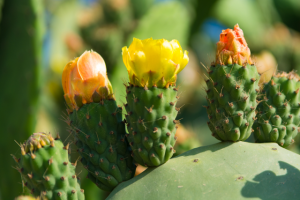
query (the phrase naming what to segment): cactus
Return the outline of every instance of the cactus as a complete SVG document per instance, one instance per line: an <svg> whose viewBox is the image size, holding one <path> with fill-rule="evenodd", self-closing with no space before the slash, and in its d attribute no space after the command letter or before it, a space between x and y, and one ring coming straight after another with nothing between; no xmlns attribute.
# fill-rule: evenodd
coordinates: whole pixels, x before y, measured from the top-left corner
<svg viewBox="0 0 300 200"><path fill-rule="evenodd" d="M120 183L133 177L134 175L135 167L130 156L129 146L125 138L125 125L122 121L122 109L118 107L114 98L111 85L106 75L106 69L104 61L100 55L95 52L86 52L66 65L64 70L62 79L66 102L69 106L68 112L69 116L66 120L69 126L71 132L75 138L75 143L81 156L81 161L86 169L89 171L88 176L98 187L104 190L110 191Z"/></svg>
<svg viewBox="0 0 300 200"><path fill-rule="evenodd" d="M258 144L242 142L223 142L208 146L196 148L180 155L172 159L163 165L156 168L149 168L141 174L128 181L121 184L108 196L107 200L136 199L143 199L152 200L169 198L167 199L237 199L241 200L250 198L279 200L284 199L298 199L300 194L299 188L300 186L300 156L281 147L274 143L264 144Z"/></svg>
<svg viewBox="0 0 300 200"><path fill-rule="evenodd" d="M59 199L63 200L72 199L84 200L84 193L79 184L75 172L75 164L70 164L68 157L69 143L65 147L63 144L58 138L54 139L50 134L40 133L34 133L21 147L21 153L22 155L20 159L13 157L17 163L17 168L20 173L25 186L29 188L32 195L50 200Z"/></svg>
<svg viewBox="0 0 300 200"><path fill-rule="evenodd" d="M300 108L300 98L299 94L300 82L299 84L300 77L293 72L287 73L283 72L273 76L270 82L266 83L264 87L262 92L264 96L261 100L261 102L257 108L257 120L254 124L254 135L257 142L275 142L284 147L288 147L290 144L294 143L294 139L297 135L300 130L299 126L300 120L298 115Z"/></svg>
<svg viewBox="0 0 300 200"><path fill-rule="evenodd" d="M174 146L176 139L175 134L177 121L175 119L179 110L175 105L178 99L177 90L175 87L177 75L186 65L188 61L187 52L183 52L178 41L156 40L151 39L141 40L134 38L134 39L128 50L126 46L122 49L123 53L123 60L129 74L130 83L126 87L126 97L127 103L125 106L127 113L126 117L128 134L126 136L133 150L132 155L136 163L146 166L158 166L164 163L170 159L174 152Z"/></svg>
<svg viewBox="0 0 300 200"><path fill-rule="evenodd" d="M208 89L206 90L207 96L208 106L206 106L209 119L208 125L213 134L214 137L222 141L242 141L247 139L253 130L251 128L255 119L255 110L257 105L256 100L257 93L259 92L258 82L260 77L255 66L252 63L250 56L250 51L244 38L242 31L237 24L232 31L230 28L222 32L220 36L220 40L217 44L217 51L216 62L212 64L208 71L209 77L206 81Z"/></svg>
<svg viewBox="0 0 300 200"><path fill-rule="evenodd" d="M1 107L0 118L0 125L2 129L2 138L0 141L0 145L7 153L0 153L0 159L5 164L1 165L0 176L0 199L14 199L17 194L21 193L21 187L12 187L20 179L19 175L12 170L13 160L11 160L9 153L13 153L15 150L14 140L23 141L29 137L34 130L40 85L40 73L42 50L42 38L43 12L42 1L38 0L28 0L24 1L12 0L1 1L0 40L0 51L1 59L0 76L1 94L0 103Z"/></svg>

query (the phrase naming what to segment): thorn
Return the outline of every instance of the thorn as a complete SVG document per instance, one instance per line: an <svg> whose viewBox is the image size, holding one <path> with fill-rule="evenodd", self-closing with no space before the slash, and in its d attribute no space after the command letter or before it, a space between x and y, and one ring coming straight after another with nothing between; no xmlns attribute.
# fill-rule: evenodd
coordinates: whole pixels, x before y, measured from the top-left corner
<svg viewBox="0 0 300 200"><path fill-rule="evenodd" d="M90 119L90 115L88 114L86 114L86 119Z"/></svg>
<svg viewBox="0 0 300 200"><path fill-rule="evenodd" d="M77 192L74 190L72 190L71 193L74 194Z"/></svg>
<svg viewBox="0 0 300 200"><path fill-rule="evenodd" d="M51 141L50 144L51 147L54 147L55 146L54 141Z"/></svg>
<svg viewBox="0 0 300 200"><path fill-rule="evenodd" d="M161 99L162 99L163 95L163 93L161 93L157 96Z"/></svg>
<svg viewBox="0 0 300 200"><path fill-rule="evenodd" d="M35 154L31 153L31 158L34 159L36 158Z"/></svg>
<svg viewBox="0 0 300 200"><path fill-rule="evenodd" d="M67 145L63 147L64 150L68 150L69 148L69 142Z"/></svg>
<svg viewBox="0 0 300 200"><path fill-rule="evenodd" d="M170 132L168 132L165 134L169 137L171 135Z"/></svg>
<svg viewBox="0 0 300 200"><path fill-rule="evenodd" d="M63 165L67 166L68 164L68 162L63 162Z"/></svg>
<svg viewBox="0 0 300 200"><path fill-rule="evenodd" d="M60 139L60 136L58 131L56 138L54 139L56 140Z"/></svg>
<svg viewBox="0 0 300 200"><path fill-rule="evenodd" d="M254 83L256 80L257 79L251 78L251 81Z"/></svg>
<svg viewBox="0 0 300 200"><path fill-rule="evenodd" d="M33 177L32 172L31 174L27 174L27 175L29 178L30 179L34 178Z"/></svg>
<svg viewBox="0 0 300 200"><path fill-rule="evenodd" d="M276 85L273 79L271 80L271 84L272 86Z"/></svg>
<svg viewBox="0 0 300 200"><path fill-rule="evenodd" d="M162 119L165 120L168 118L166 116L162 116Z"/></svg>
<svg viewBox="0 0 300 200"><path fill-rule="evenodd" d="M48 162L50 166L53 162L53 158L51 157Z"/></svg>
<svg viewBox="0 0 300 200"><path fill-rule="evenodd" d="M49 176L47 176L45 177L43 178L48 182L50 180Z"/></svg>

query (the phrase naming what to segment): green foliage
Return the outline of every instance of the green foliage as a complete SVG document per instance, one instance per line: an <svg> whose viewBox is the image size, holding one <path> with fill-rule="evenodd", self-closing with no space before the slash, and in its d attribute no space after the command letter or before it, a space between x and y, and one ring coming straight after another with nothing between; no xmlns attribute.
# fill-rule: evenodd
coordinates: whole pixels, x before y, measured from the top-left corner
<svg viewBox="0 0 300 200"><path fill-rule="evenodd" d="M288 147L290 144L294 143L294 139L297 135L300 130L299 129L300 120L299 116L300 106L300 93L299 95L300 82L298 82L298 79L294 79L290 73L289 76L277 77L273 76L270 82L265 85L262 92L265 98L261 98L261 102L257 108L257 120L254 124L254 135L257 142L275 142L284 147Z"/></svg>
<svg viewBox="0 0 300 200"><path fill-rule="evenodd" d="M110 191L120 183L133 177L135 170L135 166L130 155L129 146L125 138L125 126L122 120L122 109L117 106L115 100L103 100L99 103L92 103L83 105L79 110L71 113L69 121L70 129L75 137L75 143L82 158L81 161L86 169L89 171L88 178L92 180L98 187L104 190Z"/></svg>
<svg viewBox="0 0 300 200"><path fill-rule="evenodd" d="M19 161L16 158L17 164L17 168L20 173L25 186L28 187L32 195L50 200L65 200L69 199L78 200L84 200L84 192L80 188L75 171L75 166L69 162L68 153L69 145L64 146L62 142L58 139L54 140L52 136L48 137L49 135L42 133L34 133L29 139L25 145L25 149L22 145L21 150L22 155Z"/></svg>
<svg viewBox="0 0 300 200"><path fill-rule="evenodd" d="M126 117L128 134L127 138L133 150L132 156L133 156L136 163L146 166L158 166L168 161L172 157L176 140L175 135L177 122L175 119L179 110L175 106L177 99L177 89L173 87L165 88L159 88L155 87L149 88L144 88L131 86L127 86L126 88L127 98L127 103L125 106L127 113Z"/></svg>
<svg viewBox="0 0 300 200"><path fill-rule="evenodd" d="M5 149L6 153L4 152L0 154L0 158L5 164L1 165L0 176L0 199L13 199L16 195L21 193L21 187L16 186L20 179L19 175L12 170L13 162L8 154L15 152L15 145L14 140L23 141L33 132L35 121L35 115L38 102L40 72L42 40L42 22L43 18L42 7L42 1L38 0L28 0L24 1L14 0L5 0L2 5L1 12L2 15L0 25L0 53L1 57L0 76L1 94L0 103L1 107L0 118L0 122L2 139L0 141L1 148Z"/></svg>
<svg viewBox="0 0 300 200"><path fill-rule="evenodd" d="M237 64L229 65L214 65L213 63L208 72L210 77L206 81L208 89L206 90L208 103L207 110L209 120L208 125L213 134L213 136L222 141L242 141L247 139L250 135L252 131L252 127L255 117L255 110L257 105L256 98L257 94L259 91L258 82L260 76L257 71L256 66L248 64L242 66Z"/></svg>
<svg viewBox="0 0 300 200"><path fill-rule="evenodd" d="M197 148L184 153L179 156L172 159L162 166L155 168L149 168L144 172L130 180L119 185L110 195L106 200L133 199L145 199L149 200L164 199L230 199L247 199L251 198L269 200L298 199L300 193L299 189L300 185L300 156L285 149L274 143L266 144L257 144L242 142L223 142L216 144Z"/></svg>

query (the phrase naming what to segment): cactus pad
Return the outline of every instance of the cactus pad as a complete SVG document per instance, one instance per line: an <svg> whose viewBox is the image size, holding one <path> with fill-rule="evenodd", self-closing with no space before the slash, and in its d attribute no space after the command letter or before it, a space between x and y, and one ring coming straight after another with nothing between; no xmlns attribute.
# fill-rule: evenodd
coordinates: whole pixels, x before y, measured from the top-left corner
<svg viewBox="0 0 300 200"><path fill-rule="evenodd" d="M220 36L220 40L217 44L216 60L208 70L209 77L206 81L208 89L206 90L207 96L208 106L206 106L209 120L208 125L214 137L222 141L242 141L247 139L250 135L252 131L252 126L255 119L255 110L257 105L256 98L259 88L258 84L260 76L258 73L256 68L252 63L250 56L250 51L243 35L243 31L236 25L233 30L229 29L223 30Z"/></svg>
<svg viewBox="0 0 300 200"><path fill-rule="evenodd" d="M300 124L299 112L300 110L300 96L299 92L300 84L298 75L292 72L288 74L284 73L278 74L272 77L271 81L265 85L262 92L264 96L261 100L261 102L257 108L257 120L254 124L254 135L257 142L277 142L280 146L286 147L293 143L295 138L300 130L299 124Z"/></svg>
<svg viewBox="0 0 300 200"><path fill-rule="evenodd" d="M131 157L128 143L125 138L125 125L122 121L122 108L117 107L115 100L102 100L98 103L91 103L83 105L79 110L70 113L70 119L67 121L75 137L75 143L78 148L78 151L82 158L81 161L86 169L89 171L88 177L100 188L104 190L110 191L120 183L133 177L135 172L135 166Z"/></svg>
<svg viewBox="0 0 300 200"><path fill-rule="evenodd" d="M83 191L80 188L75 172L75 166L69 162L68 155L68 149L69 145L64 146L62 142L58 139L54 140L50 134L40 133L34 133L25 144L21 146L21 158L17 159L14 157L18 165L17 168L20 173L25 184L31 191L34 196L45 198L51 200L83 200L85 199Z"/></svg>
<svg viewBox="0 0 300 200"><path fill-rule="evenodd" d="M246 64L242 66L238 64L222 65L217 64L210 66L209 77L206 82L208 87L207 91L207 96L208 106L206 107L209 119L208 125L214 136L218 139L224 141L233 141L246 140L250 135L252 131L252 126L255 119L255 110L257 105L256 101L256 97L259 90L258 84L259 80L259 75L254 65Z"/></svg>
<svg viewBox="0 0 300 200"><path fill-rule="evenodd" d="M197 148L184 153L170 160L162 166L155 168L149 168L139 175L128 181L121 184L108 196L107 200L140 199L154 200L161 199L166 199L179 200L183 199L228 200L260 199L267 200L284 200L282 199L294 200L299 199L300 191L300 156L281 147L274 143L265 144L260 144L241 142L224 142L216 144Z"/></svg>
<svg viewBox="0 0 300 200"><path fill-rule="evenodd" d="M158 166L169 160L172 156L174 152L174 145L176 140L175 133L177 120L175 120L179 109L175 107L178 98L177 93L177 89L173 87L165 88L159 88L155 87L149 88L135 87L130 85L126 87L127 98L127 103L125 106L127 113L126 117L128 134L127 137L133 151L132 155L136 163L146 166Z"/></svg>

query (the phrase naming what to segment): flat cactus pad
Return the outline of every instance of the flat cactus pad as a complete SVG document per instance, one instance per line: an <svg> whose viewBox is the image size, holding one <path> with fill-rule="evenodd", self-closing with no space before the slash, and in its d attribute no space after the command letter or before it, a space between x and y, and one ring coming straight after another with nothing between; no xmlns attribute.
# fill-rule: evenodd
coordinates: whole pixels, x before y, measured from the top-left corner
<svg viewBox="0 0 300 200"><path fill-rule="evenodd" d="M300 156L281 147L275 143L263 143L259 144L255 143L238 142L234 143L230 142L223 142L213 145L196 148L182 154L170 160L161 166L156 168L149 168L139 175L128 181L121 183L110 195L107 200L144 199L150 200L165 199L198 199L205 200L220 199L224 200L243 199L247 199L280 200L285 199L294 200L299 199L300 193Z"/></svg>

